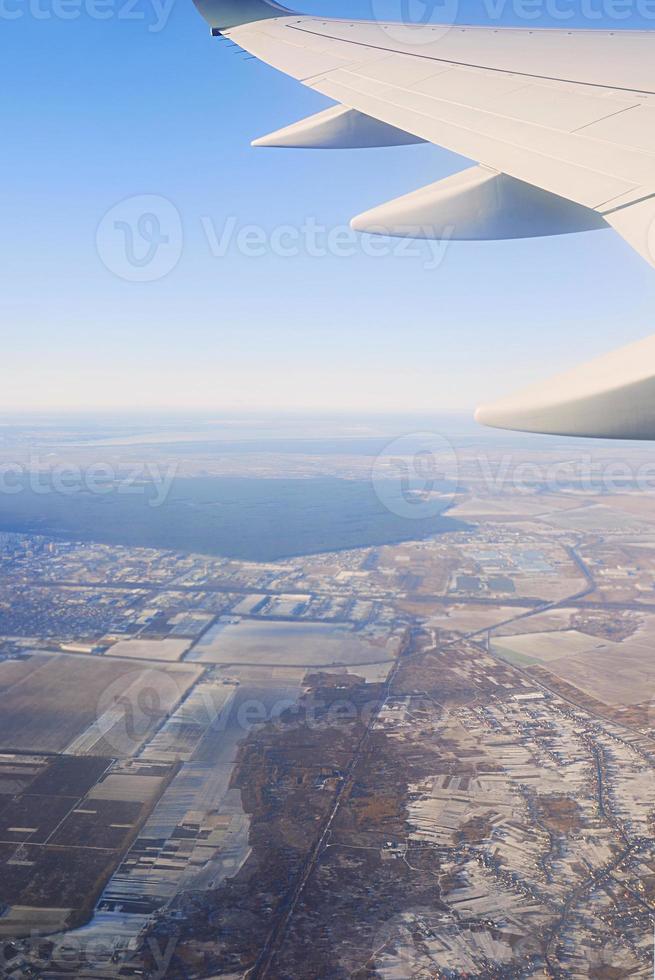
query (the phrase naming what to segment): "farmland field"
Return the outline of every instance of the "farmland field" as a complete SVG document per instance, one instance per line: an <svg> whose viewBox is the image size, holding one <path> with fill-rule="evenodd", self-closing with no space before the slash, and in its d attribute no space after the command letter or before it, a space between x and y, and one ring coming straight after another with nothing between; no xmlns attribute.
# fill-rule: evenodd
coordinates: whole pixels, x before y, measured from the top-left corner
<svg viewBox="0 0 655 980"><path fill-rule="evenodd" d="M132 705L137 703L140 689L155 690L162 712L175 702L195 679L197 668L172 665L157 669L134 662L63 654L36 654L21 662L18 672L14 661L0 662L0 750L47 752L63 751L102 716L103 711L126 695ZM98 728L87 746L79 746L76 751L89 752L95 747L95 755L131 754L140 738L133 739L129 745L117 738L109 738L107 746L100 747L101 736L110 729L108 725L104 730ZM125 726L126 706L117 711L116 723ZM144 732L138 731L136 735L146 737L149 727L143 719ZM157 725L157 717L150 718L150 727Z"/></svg>
<svg viewBox="0 0 655 980"><path fill-rule="evenodd" d="M645 617L645 622L635 633L622 640L617 641L572 630L520 634L492 638L492 648L496 654L519 665L542 665L555 675L602 702L617 705L634 705L648 699L655 683L655 665L652 654L655 629L652 617Z"/></svg>
<svg viewBox="0 0 655 980"><path fill-rule="evenodd" d="M79 923L88 915L100 890L152 809L170 778L172 770L166 766L153 767L136 763L115 763L109 758L34 755L26 757L4 754L0 766L0 776L22 768L22 787L14 786L15 793L0 793L0 902L4 910L0 920L0 937L27 934L39 925L47 931Z"/></svg>
<svg viewBox="0 0 655 980"><path fill-rule="evenodd" d="M365 633L354 631L346 626L323 623L297 622L257 622L231 619L223 620L212 626L187 656L187 660L208 663L294 666L350 665L390 661L396 655L398 643L397 638L374 639Z"/></svg>
<svg viewBox="0 0 655 980"><path fill-rule="evenodd" d="M121 640L111 646L107 652L107 656L131 659L176 662L183 655L190 645L190 640L186 639L166 638L164 639L141 639Z"/></svg>
<svg viewBox="0 0 655 980"><path fill-rule="evenodd" d="M505 650L516 653L535 661L545 663L580 654L616 646L610 641L579 632L575 630L562 630L558 631L510 635L491 641L494 648L499 645Z"/></svg>

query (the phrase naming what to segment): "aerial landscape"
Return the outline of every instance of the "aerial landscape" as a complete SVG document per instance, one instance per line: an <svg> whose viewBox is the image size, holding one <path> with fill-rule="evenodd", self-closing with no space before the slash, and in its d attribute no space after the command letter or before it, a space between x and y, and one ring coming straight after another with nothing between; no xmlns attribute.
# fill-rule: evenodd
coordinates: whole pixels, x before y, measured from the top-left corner
<svg viewBox="0 0 655 980"><path fill-rule="evenodd" d="M299 9L274 0L0 0L2 109L0 258L2 345L0 404L0 980L651 980L655 969L655 0L300 0Z"/></svg>
<svg viewBox="0 0 655 980"><path fill-rule="evenodd" d="M655 476L646 446L541 441L538 455L522 437L478 434L473 429L432 437L429 479L419 429L399 441L397 425L369 421L366 435L335 422L335 434L301 438L294 427L283 450L244 422L244 445L230 447L220 423L205 424L192 450L176 451L176 437L164 423L141 430L5 427L0 467L4 478L28 439L50 462L30 476L33 485L51 488L67 469L69 491L41 493L44 528L25 530L20 494L0 495L0 887L3 975L10 977L385 977L651 977L655 904L655 722L652 648L655 626ZM343 549L319 550L300 519L281 523L275 559L264 536L260 556L220 556L208 530L206 549L168 547L131 544L134 528L124 526L125 543L79 538L63 519L61 497L84 508L115 505L139 453L157 473L176 459L176 480L219 481L216 524L248 522L252 503L279 481L281 493L269 496L271 512L285 514L285 484L291 481L298 511L316 515L317 501L337 524L361 484L374 490ZM86 474L102 461L112 481L98 496L70 474ZM227 478L249 487L243 498L220 499ZM388 501L417 508L400 528ZM140 499L147 508L153 489L144 478Z"/></svg>

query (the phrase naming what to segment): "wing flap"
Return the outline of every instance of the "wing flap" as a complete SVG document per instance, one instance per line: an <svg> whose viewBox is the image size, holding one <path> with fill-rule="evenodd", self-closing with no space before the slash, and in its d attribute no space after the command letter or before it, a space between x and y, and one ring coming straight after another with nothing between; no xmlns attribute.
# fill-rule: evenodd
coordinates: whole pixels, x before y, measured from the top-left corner
<svg viewBox="0 0 655 980"><path fill-rule="evenodd" d="M655 156L615 144L601 143L596 139L516 118L505 112L502 99L493 107L481 108L462 101L456 102L373 80L352 69L333 71L326 77L315 80L310 84L321 92L338 84L343 92L348 91L351 101L361 97L375 98L382 112L385 104L401 112L416 113L421 117L421 127L432 141L494 168L509 172L521 165L522 172L512 172L519 179L532 180L528 162L513 161L511 154L525 151L532 155L576 166L589 174L589 181L596 181L599 191L594 193L591 185L581 191L586 199L577 201L586 206L601 206L615 197L655 181ZM497 142L508 164L504 167L483 157L485 139ZM447 132L448 125L468 133L465 150L455 132ZM596 110L598 117L625 108L622 102L615 110L606 104ZM481 142L477 153L471 146L478 138ZM479 83L480 90L484 89L484 78ZM556 193L555 187L543 187Z"/></svg>
<svg viewBox="0 0 655 980"><path fill-rule="evenodd" d="M501 139L493 125L489 133L483 131L486 127L475 118L466 118L464 113L457 114L456 120L437 118L429 113L435 110L431 104L420 111L413 105L398 104L395 91L392 99L388 91L376 95L364 94L352 85L345 73L327 77L311 86L334 100L358 109L399 128L403 128L428 141L445 147L471 160L478 161L491 168L536 185L556 195L568 198L584 206L594 208L623 195L639 191L639 184L594 170L590 170L571 160L541 153L530 146L531 142L527 135L522 145L517 138L508 142L507 136Z"/></svg>
<svg viewBox="0 0 655 980"><path fill-rule="evenodd" d="M504 116L538 126L570 134L608 116L613 116L637 105L636 100L613 96L595 96L586 92L584 94L558 84L535 83L521 86L503 94L501 98L494 104L494 108Z"/></svg>
<svg viewBox="0 0 655 980"><path fill-rule="evenodd" d="M589 125L585 131L585 135L619 145L630 146L638 150L642 150L649 154L655 155L655 107L642 104L625 111L607 117Z"/></svg>

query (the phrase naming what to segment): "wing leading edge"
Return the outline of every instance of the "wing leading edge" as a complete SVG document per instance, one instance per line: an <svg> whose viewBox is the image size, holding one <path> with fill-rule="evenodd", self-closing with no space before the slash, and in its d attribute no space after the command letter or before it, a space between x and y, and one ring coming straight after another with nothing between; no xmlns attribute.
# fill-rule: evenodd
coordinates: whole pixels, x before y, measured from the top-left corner
<svg viewBox="0 0 655 980"><path fill-rule="evenodd" d="M392 145L428 140L475 161L479 166L356 217L353 227L375 233L476 240L566 233L610 226L655 267L655 32L539 30L351 22L296 14L268 0L193 0L215 34L222 34L255 56L337 102L334 108L255 142L260 145L309 146L321 148ZM652 385L641 375L635 379L619 351L600 370L592 369L591 390L587 366L566 376L572 387L562 388L561 378L478 411L479 422L502 427L563 434L655 439L655 409L647 411ZM640 369L655 379L655 342L639 348Z"/></svg>

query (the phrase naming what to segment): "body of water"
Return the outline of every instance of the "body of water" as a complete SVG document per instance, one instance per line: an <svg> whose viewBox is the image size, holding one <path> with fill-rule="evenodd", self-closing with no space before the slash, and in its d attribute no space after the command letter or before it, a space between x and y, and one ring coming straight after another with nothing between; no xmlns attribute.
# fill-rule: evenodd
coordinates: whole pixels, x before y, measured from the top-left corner
<svg viewBox="0 0 655 980"><path fill-rule="evenodd" d="M27 485L18 492L0 494L0 531L39 534L67 539L232 557L244 560L267 561L314 553L381 545L428 537L436 533L464 529L466 525L442 514L451 500L446 494L441 512L425 517L400 516L408 511L402 488L390 482L381 495L369 481L332 478L289 479L226 477L175 478L165 494L161 488L145 483L99 493L81 489L70 493L36 492ZM453 490L446 484L437 489Z"/></svg>

